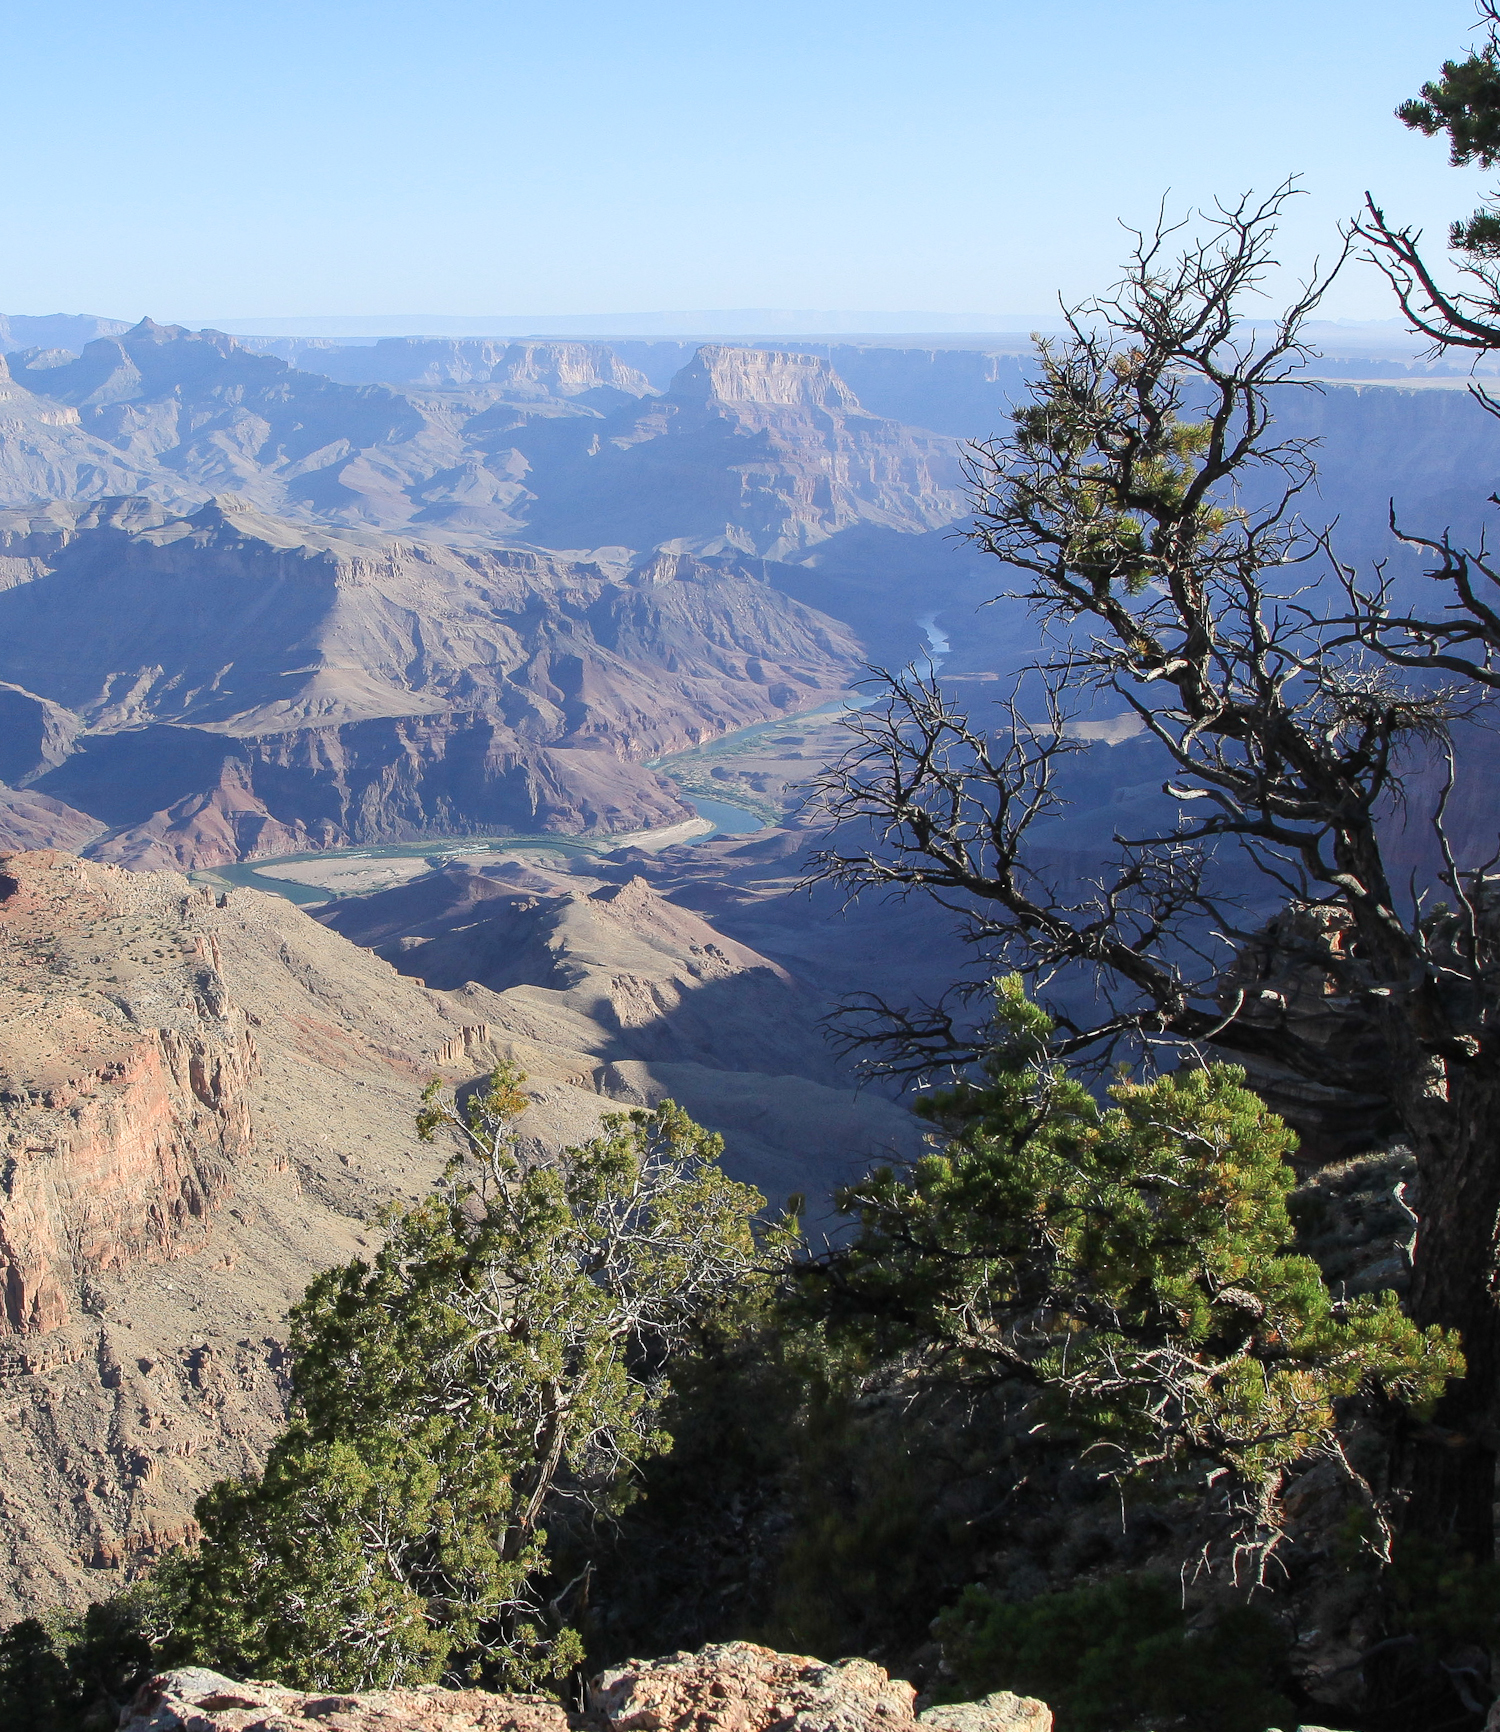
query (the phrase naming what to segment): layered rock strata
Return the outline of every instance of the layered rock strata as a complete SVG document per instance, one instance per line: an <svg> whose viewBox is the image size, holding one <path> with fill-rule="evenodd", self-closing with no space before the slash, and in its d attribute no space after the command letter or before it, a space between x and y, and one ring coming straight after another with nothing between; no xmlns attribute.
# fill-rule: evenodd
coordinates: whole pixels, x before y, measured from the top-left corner
<svg viewBox="0 0 1500 1732"><path fill-rule="evenodd" d="M584 561L530 550L400 540L363 531L320 532L214 504L183 518L129 499L90 509L0 519L0 776L32 800L1 823L21 842L46 838L137 869L218 865L280 853L435 835L631 832L689 819L690 808L643 760L829 700L855 673L861 650L849 633L734 562L664 553L640 560ZM77 841L80 820L108 832Z"/></svg>
<svg viewBox="0 0 1500 1732"><path fill-rule="evenodd" d="M275 897L245 890L221 898L170 874L136 874L47 851L0 857L0 1619L103 1596L192 1532L192 1503L213 1479L254 1469L285 1416L285 1312L316 1272L375 1244L383 1205L426 1192L448 1152L417 1142L412 1127L423 1085L434 1073L462 1082L498 1057L456 1001L424 989ZM591 1135L607 1102L589 1087L540 1081L522 1130L539 1145L555 1149Z"/></svg>
<svg viewBox="0 0 1500 1732"><path fill-rule="evenodd" d="M68 856L43 854L0 874L0 1014L20 1038L7 1044L3 1081L4 1197L0 1204L1 1334L42 1335L74 1320L98 1276L172 1258L203 1243L210 1216L232 1191L231 1175L250 1143L250 1084L258 1062L248 1022L225 991L216 936L182 920L180 906L163 908L154 883L139 881L102 892L83 865Z"/></svg>

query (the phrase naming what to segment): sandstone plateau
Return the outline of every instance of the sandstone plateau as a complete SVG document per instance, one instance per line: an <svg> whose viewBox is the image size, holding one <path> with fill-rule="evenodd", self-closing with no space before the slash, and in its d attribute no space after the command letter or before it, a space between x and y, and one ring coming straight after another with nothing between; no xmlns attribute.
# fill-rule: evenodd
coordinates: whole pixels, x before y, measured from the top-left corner
<svg viewBox="0 0 1500 1732"><path fill-rule="evenodd" d="M917 1710L915 1689L869 1661L856 1658L829 1664L806 1656L784 1654L746 1642L728 1642L651 1661L630 1661L593 1679L584 1712L571 1713L544 1698L426 1687L349 1694L299 1692L260 1682L242 1683L196 1667L164 1674L147 1683L121 1719L121 1732L291 1732L291 1728L316 1725L328 1732L719 1732L912 1732L919 1726L938 1732L1052 1732L1052 1715L1043 1702L1002 1691L977 1702Z"/></svg>

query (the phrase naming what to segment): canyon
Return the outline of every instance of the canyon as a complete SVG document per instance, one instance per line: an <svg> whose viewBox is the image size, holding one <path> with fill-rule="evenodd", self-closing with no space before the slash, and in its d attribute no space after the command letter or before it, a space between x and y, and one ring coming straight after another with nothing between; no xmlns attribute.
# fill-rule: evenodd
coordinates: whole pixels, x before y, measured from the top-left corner
<svg viewBox="0 0 1500 1732"><path fill-rule="evenodd" d="M896 666L925 652L928 625L950 645L944 675L1001 674L1024 660L1031 633L1022 605L992 600L1005 575L954 536L964 511L961 440L996 432L1032 366L1017 344L990 350L818 342L801 346L398 338L363 347L235 338L139 321L8 321L0 390L0 843L59 846L139 867L204 867L314 849L451 834L619 834L685 821L689 808L648 761L774 716L804 714L851 683L866 660ZM1422 565L1390 537L1390 500L1413 528L1476 532L1500 433L1453 376L1345 354L1323 369L1343 377L1280 392L1286 432L1318 441L1322 494L1303 508L1313 524L1335 517L1338 556L1362 566L1382 557L1410 594Z"/></svg>
<svg viewBox="0 0 1500 1732"><path fill-rule="evenodd" d="M538 550L395 540L363 530L312 532L213 504L183 518L133 499L85 509L68 522L0 520L0 552L14 580L0 592L0 702L8 783L98 821L109 833L86 844L91 855L138 865L209 865L261 855L425 834L639 830L692 816L642 759L833 697L858 670L859 647L845 628L773 590L739 563L665 551L637 561L581 562Z"/></svg>
<svg viewBox="0 0 1500 1732"><path fill-rule="evenodd" d="M360 348L292 344L294 364L223 335L142 322L63 348L7 344L0 507L0 839L13 846L54 843L134 865L194 867L417 835L624 832L684 820L687 809L645 762L778 713L803 713L856 678L862 659L900 663L922 650L924 617L959 647L949 673L1014 667L1028 635L1016 605L989 606L997 574L950 535L963 510L958 441L998 428L1030 365L1020 353L822 343L805 352L753 346L399 339ZM1457 380L1431 377L1392 385L1332 384L1282 394L1289 431L1322 442L1325 501L1340 512L1340 554L1363 562L1390 552L1387 500L1400 493L1405 522L1468 527L1497 435Z"/></svg>
<svg viewBox="0 0 1500 1732"><path fill-rule="evenodd" d="M1029 365L1019 351L404 339L355 351L307 344L279 354L211 332L97 321L40 332L10 322L0 399L0 1410L5 1428L0 1617L104 1597L193 1533L192 1503L213 1480L253 1470L286 1415L285 1313L314 1273L377 1243L381 1208L425 1193L450 1152L418 1142L411 1123L429 1077L463 1088L508 1058L528 1073L527 1147L551 1155L594 1134L604 1112L676 1099L725 1141L725 1168L779 1204L801 1195L814 1234L830 1230L829 1195L874 1163L921 1151L917 1121L829 1047L824 1020L843 998L937 1001L971 963L944 910L802 889L820 843L805 784L840 745L836 711L870 660L894 666L929 653L954 696L984 713L1035 639L1021 604L990 601L1005 575L955 538L964 511L959 439L994 432ZM1498 433L1453 380L1416 378L1287 395L1288 427L1325 442L1324 500L1360 559L1387 551L1390 492L1419 520L1469 522ZM1073 813L1040 838L1061 871L1091 871L1119 829L1159 823L1166 803L1151 747L1104 717L1069 771ZM403 871L303 907L212 875L302 854L388 845L417 850ZM695 839L693 799L742 802L764 829ZM463 839L533 841L512 854L459 850ZM1454 815L1478 837L1489 815L1469 794ZM280 887L320 897L317 867Z"/></svg>
<svg viewBox="0 0 1500 1732"><path fill-rule="evenodd" d="M518 1127L524 1147L550 1156L595 1134L602 1114L676 1098L726 1138L725 1168L780 1203L803 1193L816 1232L831 1188L879 1160L915 1154L921 1142L906 1111L873 1091L857 1092L826 1051L816 1025L830 1003L825 984L781 965L663 897L620 863L609 877L550 873L511 863L432 874L395 890L334 903L322 923L275 894L194 886L177 873L132 871L48 849L0 856L0 1455L0 1618L105 1596L193 1533L192 1503L213 1480L252 1469L285 1418L285 1313L319 1269L369 1252L383 1207L424 1195L453 1151L418 1141L413 1120L430 1077L465 1086L505 1058L525 1069L531 1106Z"/></svg>

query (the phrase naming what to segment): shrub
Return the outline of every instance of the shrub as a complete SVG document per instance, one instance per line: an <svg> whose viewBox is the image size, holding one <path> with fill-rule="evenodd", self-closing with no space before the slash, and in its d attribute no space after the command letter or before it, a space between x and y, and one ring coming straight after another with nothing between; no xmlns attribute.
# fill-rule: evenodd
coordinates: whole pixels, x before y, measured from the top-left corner
<svg viewBox="0 0 1500 1732"><path fill-rule="evenodd" d="M951 1699L970 1699L1000 1688L1043 1698L1054 1709L1056 1732L1114 1732L1171 1725L1211 1732L1263 1732L1268 1725L1294 1722L1295 1711L1275 1687L1284 1666L1286 1640L1271 1616L1251 1605L1229 1606L1206 1630L1189 1629L1177 1584L1156 1576L1138 1574L1014 1604L973 1587L934 1626L957 1684Z"/></svg>

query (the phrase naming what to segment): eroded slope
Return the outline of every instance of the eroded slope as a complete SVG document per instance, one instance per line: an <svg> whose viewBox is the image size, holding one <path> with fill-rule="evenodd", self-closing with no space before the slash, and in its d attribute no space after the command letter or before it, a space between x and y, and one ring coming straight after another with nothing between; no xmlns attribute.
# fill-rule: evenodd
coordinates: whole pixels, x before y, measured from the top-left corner
<svg viewBox="0 0 1500 1732"><path fill-rule="evenodd" d="M284 1416L284 1312L316 1271L367 1247L384 1203L425 1191L448 1152L420 1144L411 1129L422 1085L433 1074L469 1079L497 1056L455 1005L327 931L280 899L246 890L221 899L171 874L133 874L50 851L0 857L0 1536L0 1620L51 1604L101 1595L190 1531L192 1500L215 1477L252 1468ZM589 1134L607 1100L542 1080L523 1129L553 1149Z"/></svg>

